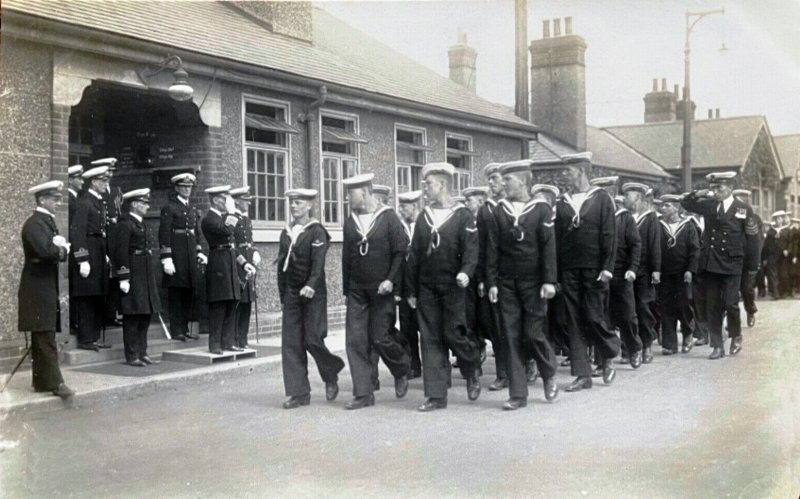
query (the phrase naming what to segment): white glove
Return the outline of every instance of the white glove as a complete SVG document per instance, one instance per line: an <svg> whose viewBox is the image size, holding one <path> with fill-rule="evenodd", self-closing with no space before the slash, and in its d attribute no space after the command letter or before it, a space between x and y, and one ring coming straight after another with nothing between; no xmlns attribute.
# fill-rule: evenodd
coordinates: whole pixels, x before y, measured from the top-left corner
<svg viewBox="0 0 800 499"><path fill-rule="evenodd" d="M258 251L253 252L252 261L255 266L259 266L259 265L261 261L261 257Z"/></svg>
<svg viewBox="0 0 800 499"><path fill-rule="evenodd" d="M80 275L82 278L86 278L89 276L91 269L89 262L81 262L79 266L79 271Z"/></svg>
<svg viewBox="0 0 800 499"><path fill-rule="evenodd" d="M248 263L246 263L243 268L247 273L248 274L248 278L251 276L255 275L257 270L256 269L252 264Z"/></svg>
<svg viewBox="0 0 800 499"><path fill-rule="evenodd" d="M231 214L235 213L236 209L236 206L234 201L232 197L230 196L226 196L225 205L225 206L227 213Z"/></svg>
<svg viewBox="0 0 800 499"><path fill-rule="evenodd" d="M202 265L206 265L208 261L208 257L201 252L198 252L197 254L197 258L198 262Z"/></svg>
<svg viewBox="0 0 800 499"><path fill-rule="evenodd" d="M614 275L612 273L606 270L602 270L604 271L601 271L596 281L600 281L604 283L608 283Z"/></svg>
<svg viewBox="0 0 800 499"><path fill-rule="evenodd" d="M232 215L227 215L225 218L224 223L229 226L234 227L239 223L239 219L236 217Z"/></svg>
<svg viewBox="0 0 800 499"><path fill-rule="evenodd" d="M121 292L125 294L127 294L130 290L130 281L128 280L121 280L119 283L119 287Z"/></svg>
<svg viewBox="0 0 800 499"><path fill-rule="evenodd" d="M796 264L798 259L796 258L798 257L793 257L792 262L794 264Z"/></svg>
<svg viewBox="0 0 800 499"><path fill-rule="evenodd" d="M626 281L630 282L634 282L636 279L636 275L634 271L628 270L626 272L624 277Z"/></svg>
<svg viewBox="0 0 800 499"><path fill-rule="evenodd" d="M540 292L541 298L547 300L552 299L555 295L556 291L555 290L555 285L547 283L542 285Z"/></svg>
<svg viewBox="0 0 800 499"><path fill-rule="evenodd" d="M175 274L176 270L172 258L167 258L162 260L162 264L164 272L164 273L171 276Z"/></svg>
<svg viewBox="0 0 800 499"><path fill-rule="evenodd" d="M783 250L783 253L784 257L788 257L789 253L789 251L787 250Z"/></svg>
<svg viewBox="0 0 800 499"><path fill-rule="evenodd" d="M53 237L52 241L54 245L60 248L64 248L68 253L70 250L71 245L66 240L63 236L57 235Z"/></svg>

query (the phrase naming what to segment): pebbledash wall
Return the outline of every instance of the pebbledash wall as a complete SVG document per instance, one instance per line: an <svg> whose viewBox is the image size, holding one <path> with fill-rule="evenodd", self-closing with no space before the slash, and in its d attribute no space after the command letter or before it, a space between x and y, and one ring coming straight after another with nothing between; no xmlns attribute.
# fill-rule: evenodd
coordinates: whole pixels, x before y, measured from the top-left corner
<svg viewBox="0 0 800 499"><path fill-rule="evenodd" d="M246 178L243 105L246 101L276 103L288 110L285 121L297 131L288 135L286 153L288 172L285 186L322 188L321 113L356 121L356 133L366 142L354 147L359 172L375 172L377 181L397 189L396 166L396 130L398 126L423 134L424 162L447 160L446 134L455 134L471 141L470 167L473 185L483 185L482 167L488 163L525 158L530 132L507 133L472 122L449 118L434 109L400 109L398 115L375 111L368 101L354 107L330 99L317 108L314 104L320 97L320 81L294 84L217 68L206 59L193 61L191 55L182 54L195 92L192 101L172 106L179 115L196 114L183 119L194 124L173 130L159 130L159 138L175 147L154 169L167 169L161 178L167 178L171 168L197 171L199 184L194 195L205 211L207 200L201 191L210 185L228 183L241 186ZM173 79L168 71L143 84L136 72L159 61L166 49L156 47L150 53L108 42L105 48L119 57L97 55L84 49L18 38L5 27L0 49L0 161L0 184L5 194L0 199L0 209L6 219L0 226L0 247L6 256L0 265L0 368L7 368L24 347L21 333L17 333L17 287L23 261L19 230L35 204L26 191L29 186L50 178L66 181L66 170L70 164L70 116L79 110L86 115L86 100L92 91L101 88L152 95L168 102L166 91ZM279 234L286 221L264 222L255 220L255 238L263 257L258 278L260 315L279 313L275 265ZM326 264L329 306L339 321L344 300L341 294L341 220L326 225L334 240ZM147 222L154 227L169 188L157 183L152 171L120 168L111 185L123 189L153 187L155 202ZM67 268L62 265L62 330L66 331L67 303ZM65 203L58 215L59 231L67 235L67 208ZM90 153L91 159L115 153L106 146ZM96 109L88 114L113 112L113 109ZM318 205L315 215L322 218Z"/></svg>

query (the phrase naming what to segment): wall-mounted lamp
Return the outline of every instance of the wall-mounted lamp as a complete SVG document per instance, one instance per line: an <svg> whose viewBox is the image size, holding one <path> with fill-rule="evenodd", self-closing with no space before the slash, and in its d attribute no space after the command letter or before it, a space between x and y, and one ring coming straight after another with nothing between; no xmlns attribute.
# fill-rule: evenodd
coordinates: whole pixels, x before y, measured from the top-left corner
<svg viewBox="0 0 800 499"><path fill-rule="evenodd" d="M182 61L178 55L169 55L159 63L156 69L146 68L139 73L140 78L145 84L149 85L149 79L167 69L173 69L174 83L169 87L168 92L172 99L178 101L185 101L191 99L193 95L194 89L188 82L188 74L185 69Z"/></svg>

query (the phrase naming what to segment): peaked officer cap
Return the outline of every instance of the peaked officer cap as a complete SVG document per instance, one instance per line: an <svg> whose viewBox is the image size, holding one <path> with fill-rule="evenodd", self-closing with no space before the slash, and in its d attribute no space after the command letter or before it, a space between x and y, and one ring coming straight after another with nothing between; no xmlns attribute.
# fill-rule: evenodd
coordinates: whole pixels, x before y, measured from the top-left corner
<svg viewBox="0 0 800 499"><path fill-rule="evenodd" d="M190 186L194 186L196 183L196 178L194 174L188 173L182 173L173 176L170 180L173 185Z"/></svg>
<svg viewBox="0 0 800 499"><path fill-rule="evenodd" d="M230 190L230 194L233 198L245 200L250 200L253 198L250 194L250 186L243 186L241 187L234 188Z"/></svg>
<svg viewBox="0 0 800 499"><path fill-rule="evenodd" d="M109 171L109 166L100 166L88 170L83 173L82 176L85 179L104 179L106 180L110 178L108 171Z"/></svg>
<svg viewBox="0 0 800 499"><path fill-rule="evenodd" d="M141 188L123 193L122 197L123 201L131 202L134 201L149 201L150 197L150 188Z"/></svg>
<svg viewBox="0 0 800 499"><path fill-rule="evenodd" d="M71 177L81 175L84 171L84 167L80 164L75 164L77 165L70 166L68 169L68 176Z"/></svg>
<svg viewBox="0 0 800 499"><path fill-rule="evenodd" d="M36 197L46 195L61 196L61 190L63 187L63 182L58 180L52 180L33 186L28 189L28 193L36 195Z"/></svg>
<svg viewBox="0 0 800 499"><path fill-rule="evenodd" d="M230 185L221 185L219 186L215 186L207 188L204 192L208 194L212 197L229 193L231 188Z"/></svg>
<svg viewBox="0 0 800 499"><path fill-rule="evenodd" d="M711 184L729 184L733 183L737 175L736 171L729 171L727 172L709 173L706 177L707 181Z"/></svg>

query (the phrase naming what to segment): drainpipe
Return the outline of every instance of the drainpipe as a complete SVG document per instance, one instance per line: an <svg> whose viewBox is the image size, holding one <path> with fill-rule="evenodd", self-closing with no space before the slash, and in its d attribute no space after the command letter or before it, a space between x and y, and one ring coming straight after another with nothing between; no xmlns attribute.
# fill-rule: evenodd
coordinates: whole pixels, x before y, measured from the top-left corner
<svg viewBox="0 0 800 499"><path fill-rule="evenodd" d="M321 85L318 90L318 98L311 102L307 107L304 113L299 113L297 120L306 124L307 142L307 152L308 156L307 165L307 177L306 184L308 188L313 188L313 181L312 183L314 169L312 159L315 154L315 143L313 139L314 124L316 115L315 111L319 109L326 101L328 92L326 85Z"/></svg>

